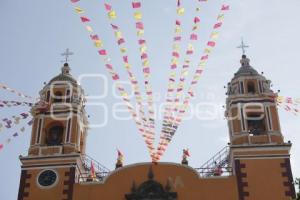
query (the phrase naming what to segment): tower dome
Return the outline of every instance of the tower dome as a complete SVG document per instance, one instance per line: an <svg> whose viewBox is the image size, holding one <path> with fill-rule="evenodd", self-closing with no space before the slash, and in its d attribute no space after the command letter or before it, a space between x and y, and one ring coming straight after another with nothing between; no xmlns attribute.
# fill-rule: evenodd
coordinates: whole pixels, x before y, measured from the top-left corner
<svg viewBox="0 0 300 200"><path fill-rule="evenodd" d="M243 55L241 61L240 59L241 66L237 72L235 73L234 78L236 78L242 76L256 76L260 74L250 65L250 59L245 55Z"/></svg>
<svg viewBox="0 0 300 200"><path fill-rule="evenodd" d="M68 63L65 63L61 69L61 73L50 80L49 84L53 83L54 82L61 81L65 81L70 82L74 84L77 84L77 82L75 78L70 74L71 68L70 68Z"/></svg>

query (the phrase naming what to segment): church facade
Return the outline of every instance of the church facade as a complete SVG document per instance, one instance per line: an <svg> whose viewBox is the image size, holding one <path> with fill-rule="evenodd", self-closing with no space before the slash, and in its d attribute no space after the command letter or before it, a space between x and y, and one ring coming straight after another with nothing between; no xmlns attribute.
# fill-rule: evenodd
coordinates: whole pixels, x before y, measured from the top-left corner
<svg viewBox="0 0 300 200"><path fill-rule="evenodd" d="M85 101L83 89L71 75L68 63L63 66L60 74L49 81L40 92L41 101L31 109L34 121L28 155L20 157L22 168L19 187L18 200L151 200L289 200L295 198L295 191L290 162L290 151L292 144L284 140L280 125L276 104L276 94L270 89L270 81L250 66L249 59L243 54L240 68L228 84L225 116L228 120L229 136L229 145L219 152L210 160L197 169L188 166L186 162L180 163L139 163L125 166L119 165L113 172L85 154L88 123L84 107ZM92 167L95 175L91 176Z"/></svg>

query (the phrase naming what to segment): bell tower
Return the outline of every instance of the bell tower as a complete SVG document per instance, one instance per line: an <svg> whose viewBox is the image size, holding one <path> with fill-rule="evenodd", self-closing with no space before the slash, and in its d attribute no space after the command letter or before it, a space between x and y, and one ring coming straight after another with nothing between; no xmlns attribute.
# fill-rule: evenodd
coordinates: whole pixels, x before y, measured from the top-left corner
<svg viewBox="0 0 300 200"><path fill-rule="evenodd" d="M241 66L232 79L228 84L227 98L226 103L226 110L225 114L228 120L229 133L230 137L230 162L236 177L239 195L239 200L258 199L288 200L295 198L295 191L290 163L290 154L291 142L285 142L281 131L276 102L277 94L271 90L271 81L267 80L263 75L258 73L250 64L250 59L244 54L240 60Z"/></svg>
<svg viewBox="0 0 300 200"><path fill-rule="evenodd" d="M18 200L41 199L72 199L73 191L73 186L80 172L84 171L81 159L85 152L87 129L88 124L85 109L85 102L84 91L70 73L69 63L65 63L61 69L61 73L49 81L40 92L40 101L33 107L31 111L34 120L29 150L27 156L20 156L20 160L22 164L22 170L18 198Z"/></svg>

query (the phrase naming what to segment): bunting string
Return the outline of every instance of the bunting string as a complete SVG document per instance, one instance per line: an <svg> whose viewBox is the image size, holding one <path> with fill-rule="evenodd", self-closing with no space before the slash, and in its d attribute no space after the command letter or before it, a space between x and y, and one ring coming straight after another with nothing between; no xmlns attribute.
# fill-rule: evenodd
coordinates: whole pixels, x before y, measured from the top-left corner
<svg viewBox="0 0 300 200"><path fill-rule="evenodd" d="M213 26L213 30L211 34L210 33L210 38L207 44L203 54L200 58L198 65L191 82L188 91L188 95L186 95L182 104L178 104L178 103L175 104L176 108L174 109L179 113L177 113L172 125L169 126L170 132L167 133L164 138L162 138L160 143L159 144L159 150L160 148L159 154L161 154L156 157L160 158L166 150L166 148L171 141L182 120L187 109L189 105L189 103L192 97L194 97L194 90L203 72L209 57L209 56L216 45L216 42L219 35L219 29L222 27L225 14L229 9L229 5L222 5L221 9L217 17L217 21Z"/></svg>
<svg viewBox="0 0 300 200"><path fill-rule="evenodd" d="M181 27L181 21L178 19L175 22L175 36L173 42L173 47L170 73L168 80L167 98L166 100L167 104L164 113L163 124L160 139L160 143L165 144L164 138L166 138L168 133L174 128L172 124L174 119L173 113L175 108L174 104L178 103L180 100L184 90L184 84L185 80L188 75L189 71L190 63L191 62L190 58L194 53L194 46L198 39L197 31L199 30L200 26L200 19L199 15L200 7L196 8L197 15L193 19L193 24L189 39L189 42L186 50L184 62L180 73L179 82L175 91L175 87L176 71L179 61L180 55L180 44L182 37L182 33L183 31ZM180 0L178 0L177 7L177 14L178 18L183 15L185 9L181 5ZM163 149L162 145L159 145L157 151L157 157L162 154ZM173 101L173 94L175 92L175 98Z"/></svg>
<svg viewBox="0 0 300 200"><path fill-rule="evenodd" d="M6 107L21 106L27 106L32 107L33 105L33 103L27 102L18 101L10 100L0 100L0 107L5 107L6 105Z"/></svg>
<svg viewBox="0 0 300 200"><path fill-rule="evenodd" d="M25 133L26 129L26 126L26 125L28 126L30 127L31 125L32 127L33 121L31 118L25 125L21 125L23 126L16 132L11 136L5 140L6 141L0 143L0 153L4 148L4 147L12 142L12 140L20 136L22 134L20 133Z"/></svg>
<svg viewBox="0 0 300 200"><path fill-rule="evenodd" d="M13 116L9 118L3 118L0 122L0 132L3 131L4 128L8 129L12 128L13 123L15 125L21 124L20 123L21 121L26 119L31 115L28 113L22 113L16 116Z"/></svg>
<svg viewBox="0 0 300 200"><path fill-rule="evenodd" d="M146 93L148 108L149 119L148 117L150 133L152 138L151 140L152 144L154 140L155 128L155 115L154 111L153 94L151 86L150 81L151 68L149 62L147 50L147 42L144 36L145 31L144 30L144 24L142 20L143 19L141 9L142 5L141 2L137 1L133 1L132 3L132 7L134 12L135 26L138 39L138 41L140 56L142 63L144 80L144 84ZM153 156L154 154L152 153L152 159L153 161Z"/></svg>
<svg viewBox="0 0 300 200"><path fill-rule="evenodd" d="M24 94L16 90L11 88L8 86L4 84L1 84L0 82L0 88L8 91L17 95L18 96L23 98L27 98L32 100L36 100L36 99L30 96Z"/></svg>
<svg viewBox="0 0 300 200"><path fill-rule="evenodd" d="M116 87L120 94L135 122L137 126L139 131L145 140L145 138L145 130L141 123L139 118L136 113L134 108L130 102L129 96L125 89L123 85L119 82L120 78L119 74L116 72L112 64L111 63L111 59L108 54L107 50L104 48L104 44L101 38L96 34L95 35L91 24L91 19L86 16L82 15L84 12L84 10L77 6L75 8L75 12L80 15L81 22L85 25L86 29L89 33L90 34L90 38L94 44L94 45L97 49L98 53L105 63L106 69L111 76L113 81L116 81ZM116 18L116 14L114 10L109 11L109 17L113 19L114 18ZM153 151L153 149L150 144L147 144L147 140L146 139L145 141L149 150L149 152ZM72 3L77 3L78 1L71 0Z"/></svg>
<svg viewBox="0 0 300 200"><path fill-rule="evenodd" d="M119 49L122 55L122 58L125 70L127 71L131 85L133 89L139 112L143 125L145 129L144 138L146 141L147 145L151 146L151 151L150 153L152 158L154 155L154 149L153 145L154 135L155 134L153 128L150 128L151 123L150 122L150 118L146 118L143 104L142 100L143 100L140 90L138 82L135 75L134 74L131 69L132 67L129 61L129 57L127 53L126 40L121 30L117 24L113 21L117 18L111 16L117 16L116 10L115 12L110 4L105 3L104 5L107 13L107 15L111 22L111 27L114 33L116 41L119 47Z"/></svg>

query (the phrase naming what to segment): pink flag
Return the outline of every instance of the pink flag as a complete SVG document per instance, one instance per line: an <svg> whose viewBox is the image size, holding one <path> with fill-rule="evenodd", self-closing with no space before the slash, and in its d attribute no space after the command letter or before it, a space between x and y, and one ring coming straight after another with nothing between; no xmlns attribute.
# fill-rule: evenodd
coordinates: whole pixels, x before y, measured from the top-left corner
<svg viewBox="0 0 300 200"><path fill-rule="evenodd" d="M176 20L176 25L180 26L181 24L182 23L178 20Z"/></svg>
<svg viewBox="0 0 300 200"><path fill-rule="evenodd" d="M174 41L180 41L181 39L181 37L179 36L175 37L174 36Z"/></svg>
<svg viewBox="0 0 300 200"><path fill-rule="evenodd" d="M123 56L123 61L126 63L128 63L128 56Z"/></svg>
<svg viewBox="0 0 300 200"><path fill-rule="evenodd" d="M209 46L214 47L216 43L214 41L210 41L206 44Z"/></svg>
<svg viewBox="0 0 300 200"><path fill-rule="evenodd" d="M3 144L0 144L0 150L2 150L4 146Z"/></svg>
<svg viewBox="0 0 300 200"><path fill-rule="evenodd" d="M171 69L176 69L177 67L177 65L176 64L172 64L171 67Z"/></svg>
<svg viewBox="0 0 300 200"><path fill-rule="evenodd" d="M189 68L189 65L183 65L183 68Z"/></svg>
<svg viewBox="0 0 300 200"><path fill-rule="evenodd" d="M111 70L112 69L113 69L112 65L110 64L106 64L106 68Z"/></svg>
<svg viewBox="0 0 300 200"><path fill-rule="evenodd" d="M230 6L228 5L222 5L222 9L220 10L225 11L230 9Z"/></svg>
<svg viewBox="0 0 300 200"><path fill-rule="evenodd" d="M87 17L81 16L83 17L80 17L82 22L85 23L86 22L90 22L90 21Z"/></svg>
<svg viewBox="0 0 300 200"><path fill-rule="evenodd" d="M146 41L141 39L137 42L139 42L139 45L145 44Z"/></svg>
<svg viewBox="0 0 300 200"><path fill-rule="evenodd" d="M72 3L76 3L80 1L81 0L71 0Z"/></svg>
<svg viewBox="0 0 300 200"><path fill-rule="evenodd" d="M222 26L222 22L218 22L220 23L216 23L214 26L214 29L220 28Z"/></svg>
<svg viewBox="0 0 300 200"><path fill-rule="evenodd" d="M111 24L111 25L114 30L118 30L119 28L119 27L113 24Z"/></svg>
<svg viewBox="0 0 300 200"><path fill-rule="evenodd" d="M202 56L201 59L202 60L207 60L208 59L208 55L204 55L206 56Z"/></svg>
<svg viewBox="0 0 300 200"><path fill-rule="evenodd" d="M196 70L197 75L198 74L200 74L204 71L202 70Z"/></svg>
<svg viewBox="0 0 300 200"><path fill-rule="evenodd" d="M193 34L195 33L191 34L190 39L191 40L197 40L198 39L197 34Z"/></svg>
<svg viewBox="0 0 300 200"><path fill-rule="evenodd" d="M193 51L192 50L189 50L185 53L189 55L193 54Z"/></svg>
<svg viewBox="0 0 300 200"><path fill-rule="evenodd" d="M108 12L109 11L112 9L112 6L108 4L105 4L105 8Z"/></svg>
<svg viewBox="0 0 300 200"><path fill-rule="evenodd" d="M136 8L140 8L141 7L141 3L139 2L132 2L132 7L136 9Z"/></svg>
<svg viewBox="0 0 300 200"><path fill-rule="evenodd" d="M173 52L172 55L174 57L179 58L180 56L178 52Z"/></svg>
<svg viewBox="0 0 300 200"><path fill-rule="evenodd" d="M103 50L100 50L97 52L101 55L107 55L107 54L106 50L102 49Z"/></svg>
<svg viewBox="0 0 300 200"><path fill-rule="evenodd" d="M150 69L151 68L147 67L143 69L143 72L149 74L150 73Z"/></svg>
<svg viewBox="0 0 300 200"><path fill-rule="evenodd" d="M99 39L98 35L90 35L91 39L94 40L99 40Z"/></svg>
<svg viewBox="0 0 300 200"><path fill-rule="evenodd" d="M194 19L194 23L199 23L200 22L200 18L196 17Z"/></svg>
<svg viewBox="0 0 300 200"><path fill-rule="evenodd" d="M137 22L136 24L136 28L138 29L142 29L140 30L144 29L143 23L141 22Z"/></svg>
<svg viewBox="0 0 300 200"><path fill-rule="evenodd" d="M149 56L145 53L144 52L141 56L141 60L142 58L143 60L147 58Z"/></svg>
<svg viewBox="0 0 300 200"><path fill-rule="evenodd" d="M178 0L177 3L177 7L180 7L181 5L181 4L180 0Z"/></svg>
<svg viewBox="0 0 300 200"><path fill-rule="evenodd" d="M113 80L118 80L119 78L120 77L116 74L115 73L112 77Z"/></svg>
<svg viewBox="0 0 300 200"><path fill-rule="evenodd" d="M118 45L120 45L124 43L126 41L122 38L121 37L118 41Z"/></svg>

